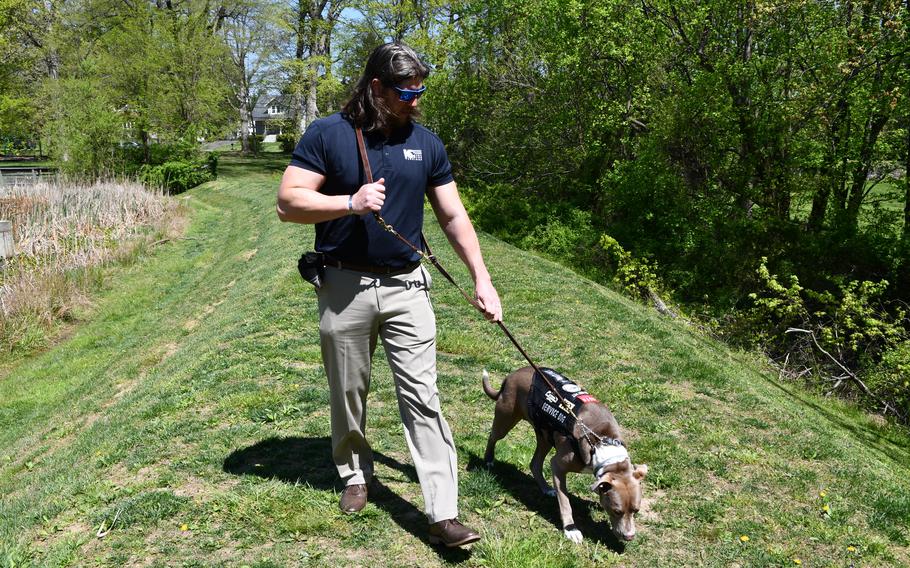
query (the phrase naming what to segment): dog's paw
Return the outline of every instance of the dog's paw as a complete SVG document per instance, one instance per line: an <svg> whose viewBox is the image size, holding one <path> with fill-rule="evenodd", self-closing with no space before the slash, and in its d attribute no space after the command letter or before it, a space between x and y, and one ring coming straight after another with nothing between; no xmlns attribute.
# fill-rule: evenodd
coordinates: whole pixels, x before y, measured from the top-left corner
<svg viewBox="0 0 910 568"><path fill-rule="evenodd" d="M543 491L543 494L548 497L555 497L556 495L556 490L553 488L547 488L547 489Z"/></svg>
<svg viewBox="0 0 910 568"><path fill-rule="evenodd" d="M564 529L564 534L566 538L574 543L578 544L582 543L583 539L582 533L577 529L574 528L570 529Z"/></svg>

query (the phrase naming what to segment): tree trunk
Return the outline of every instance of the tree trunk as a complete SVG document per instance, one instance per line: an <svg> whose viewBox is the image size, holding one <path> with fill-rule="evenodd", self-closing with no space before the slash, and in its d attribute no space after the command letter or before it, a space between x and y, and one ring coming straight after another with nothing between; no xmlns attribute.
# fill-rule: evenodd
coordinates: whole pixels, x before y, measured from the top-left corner
<svg viewBox="0 0 910 568"><path fill-rule="evenodd" d="M318 115L317 101L318 89L318 80L320 68L320 60L323 55L322 50L321 33L317 21L321 21L322 17L320 14L311 16L307 50L309 55L307 63L307 73L302 111L306 126L315 121Z"/></svg>
<svg viewBox="0 0 910 568"><path fill-rule="evenodd" d="M880 134L888 119L888 115L884 113L874 113L867 120L860 153L852 175L852 184L848 201L842 221L841 228L846 230L851 234L856 232L859 212L865 193L865 188L872 168L873 154L874 148Z"/></svg>
<svg viewBox="0 0 910 568"><path fill-rule="evenodd" d="M330 72L330 55L331 37L336 23L346 2L342 0L310 0L306 2L300 1L297 26L296 59L306 62L304 74L300 79L302 86L297 91L295 105L298 111L300 132L304 131L308 125L318 118L319 114L317 103L319 78Z"/></svg>
<svg viewBox="0 0 910 568"><path fill-rule="evenodd" d="M150 163L150 153L149 134L145 127L140 127L140 139L142 144L143 150L143 161L146 165Z"/></svg>
<svg viewBox="0 0 910 568"><path fill-rule="evenodd" d="M317 73L314 65L312 70L312 74L309 82L309 86L306 98L306 104L305 113L307 124L308 125L317 119L318 115L317 100Z"/></svg>
<svg viewBox="0 0 910 568"><path fill-rule="evenodd" d="M807 223L807 229L811 232L816 233L820 231L823 226L825 214L828 205L830 193L830 187L827 183L822 182L813 197L812 206L810 214Z"/></svg>
<svg viewBox="0 0 910 568"><path fill-rule="evenodd" d="M848 194L847 184L849 155L848 149L852 128L851 119L849 115L850 109L848 104L847 111L846 122L844 134L841 139L843 143L839 151L838 163L831 180L831 193L834 199L834 220L833 225L838 227L845 214L844 212L847 206Z"/></svg>
<svg viewBox="0 0 910 568"><path fill-rule="evenodd" d="M809 232L817 233L823 228L832 189L838 185L843 186L844 181L837 166L838 157L841 153L843 125L847 119L847 114L849 109L846 97L842 95L836 105L836 111L832 118L828 134L829 143L821 174L823 178L813 197L812 207L807 224Z"/></svg>
<svg viewBox="0 0 910 568"><path fill-rule="evenodd" d="M241 150L243 154L247 154L251 153L252 149L250 145L250 130L252 126L251 115L246 104L242 104L240 111L241 133Z"/></svg>
<svg viewBox="0 0 910 568"><path fill-rule="evenodd" d="M58 80L59 68L59 58L58 54L54 49L47 54L45 58L45 62L47 70L47 76L51 79Z"/></svg>

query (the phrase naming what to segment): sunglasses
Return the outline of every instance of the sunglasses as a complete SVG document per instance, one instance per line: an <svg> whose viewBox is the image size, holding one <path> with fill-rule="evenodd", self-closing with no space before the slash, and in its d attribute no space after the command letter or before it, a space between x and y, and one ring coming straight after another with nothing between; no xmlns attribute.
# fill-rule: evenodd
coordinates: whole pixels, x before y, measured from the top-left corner
<svg viewBox="0 0 910 568"><path fill-rule="evenodd" d="M410 102L418 98L427 90L427 86L423 86L419 89L415 90L407 89L403 89L396 86L391 87L398 93L400 101L406 102Z"/></svg>

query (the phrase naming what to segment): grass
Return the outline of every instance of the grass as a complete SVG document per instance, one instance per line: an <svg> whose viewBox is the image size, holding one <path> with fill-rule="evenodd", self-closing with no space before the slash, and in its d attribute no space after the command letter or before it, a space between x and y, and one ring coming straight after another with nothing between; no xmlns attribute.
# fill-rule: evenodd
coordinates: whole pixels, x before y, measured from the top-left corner
<svg viewBox="0 0 910 568"><path fill-rule="evenodd" d="M910 442L906 432L840 402L816 397L769 374L757 357L731 350L550 262L482 235L485 257L505 303L507 325L538 363L559 369L609 404L624 427L634 460L650 466L637 540L624 547L614 540L582 474L569 477L576 520L587 540L578 547L561 536L555 500L539 496L527 468L534 446L532 429L522 424L497 446L497 463L491 473L480 467L493 407L480 388L480 369L488 367L496 382L524 362L496 328L482 321L441 277L432 292L439 327L439 378L442 404L458 445L461 517L485 536L471 551L441 551L427 544L420 492L403 437L390 373L378 349L367 424L376 453L378 484L364 513L348 517L337 511L338 485L330 457L326 383L320 362L314 293L296 275L296 257L312 244L312 228L278 223L274 213L274 194L287 157L268 154L255 160L223 155L218 180L188 192L191 221L185 235L126 266L109 268L89 319L58 347L6 365L0 388L0 565L295 566L795 566L901 566L910 562L910 508L906 480L910 471ZM435 225L428 225L428 237L444 264L465 284L469 279Z"/></svg>

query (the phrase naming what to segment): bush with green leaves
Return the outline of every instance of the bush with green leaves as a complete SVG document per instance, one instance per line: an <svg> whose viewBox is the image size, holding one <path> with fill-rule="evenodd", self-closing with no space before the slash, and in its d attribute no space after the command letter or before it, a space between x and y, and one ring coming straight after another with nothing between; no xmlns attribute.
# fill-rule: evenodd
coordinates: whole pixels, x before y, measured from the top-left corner
<svg viewBox="0 0 910 568"><path fill-rule="evenodd" d="M531 230L519 243L524 248L539 251L590 276L604 276L598 272L602 264L597 257L598 252L595 245L598 236L591 226L590 213L572 208L561 216L550 215L545 223L534 225Z"/></svg>
<svg viewBox="0 0 910 568"><path fill-rule="evenodd" d="M34 146L30 141L25 139L8 137L0 139L0 155L7 156L23 156L32 155L36 153Z"/></svg>
<svg viewBox="0 0 910 568"><path fill-rule="evenodd" d="M202 183L215 179L216 175L214 170L217 166L217 159L210 157L208 161L204 162L195 161L191 162L179 161L171 161L155 166L143 166L140 171L140 179L149 186L160 187L172 194L181 193Z"/></svg>
<svg viewBox="0 0 910 568"><path fill-rule="evenodd" d="M201 155L199 145L195 140L191 133L169 142L153 144L149 145L149 158L148 163L151 165L159 165L168 162L177 162L181 161L186 162L195 161L199 159Z"/></svg>
<svg viewBox="0 0 910 568"><path fill-rule="evenodd" d="M205 164L208 169L212 179L216 179L217 177L218 164L219 162L218 154L214 152L209 152L205 158Z"/></svg>
<svg viewBox="0 0 910 568"><path fill-rule="evenodd" d="M264 141L264 137L259 134L254 134L250 135L248 140L249 142L250 151L256 154L261 153Z"/></svg>
<svg viewBox="0 0 910 568"><path fill-rule="evenodd" d="M277 140L280 144L281 150L284 153L289 153L293 152L298 140L298 136L292 132L286 132L277 136Z"/></svg>
<svg viewBox="0 0 910 568"><path fill-rule="evenodd" d="M752 306L738 314L724 330L740 342L759 345L771 355L786 361L793 368L811 369L811 374L834 377L837 384L850 385L851 381L837 383L837 378L857 377L865 381L877 406L883 401L893 408L904 408L897 415L905 419L910 417L907 406L910 395L907 372L910 368L910 331L907 326L907 309L904 305L882 301L890 285L884 280L878 282L849 280L834 282L829 289L822 291L811 290L801 285L797 276L791 274L786 280L769 271L767 258L763 257L756 272L763 286L761 291L750 294Z"/></svg>
<svg viewBox="0 0 910 568"><path fill-rule="evenodd" d="M884 352L880 360L865 378L866 385L874 392L880 393L883 398L892 402L903 416L910 416L910 340L905 340Z"/></svg>
<svg viewBox="0 0 910 568"><path fill-rule="evenodd" d="M613 282L629 295L639 299L646 299L660 288L656 267L645 259L636 258L621 246L618 241L604 232L600 237L598 245L603 252L608 264L612 268Z"/></svg>

